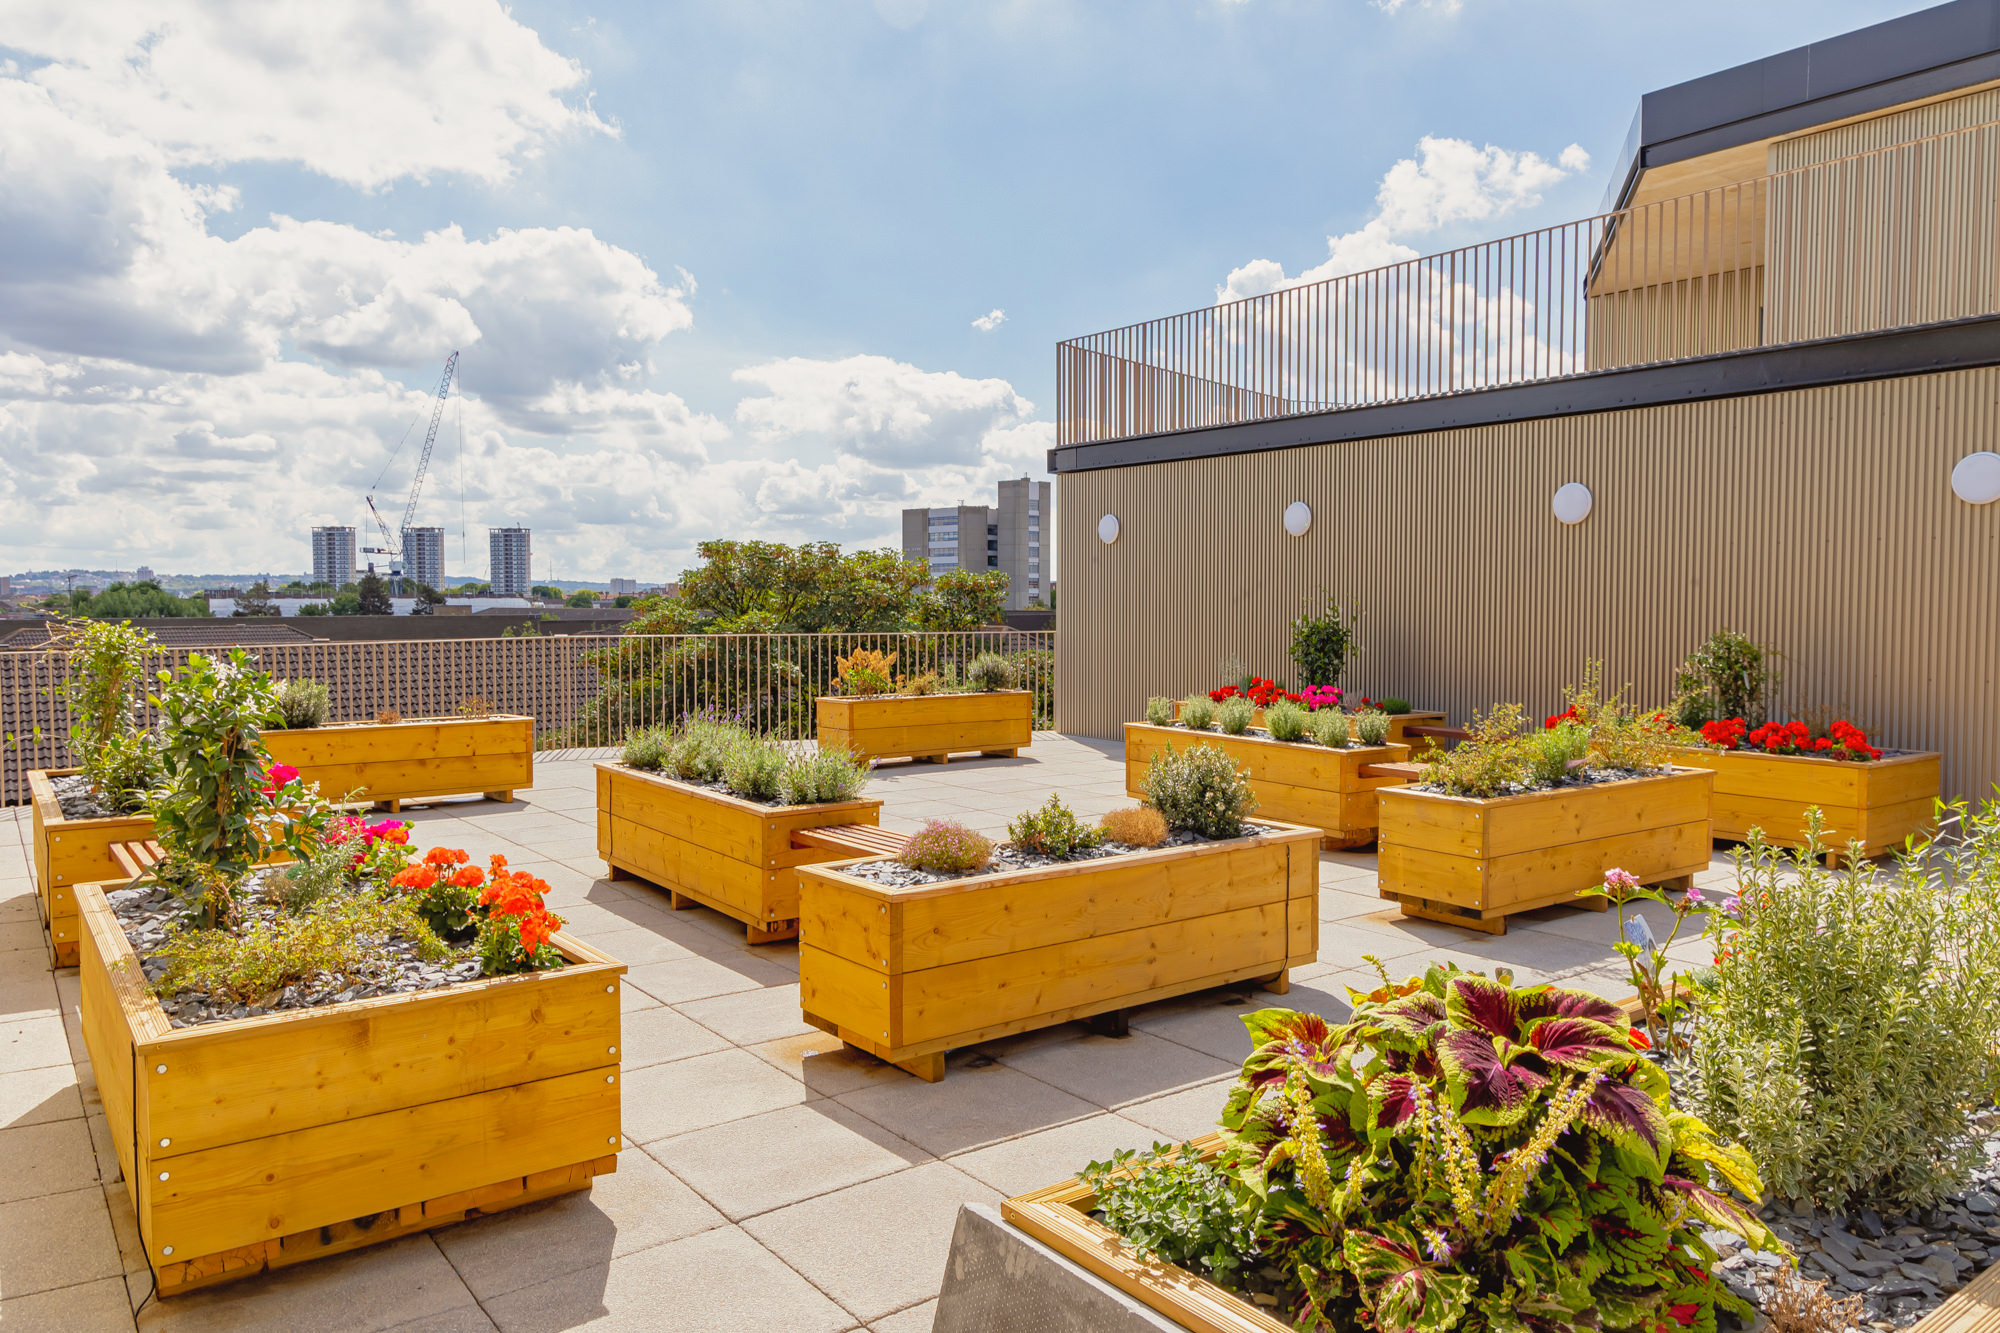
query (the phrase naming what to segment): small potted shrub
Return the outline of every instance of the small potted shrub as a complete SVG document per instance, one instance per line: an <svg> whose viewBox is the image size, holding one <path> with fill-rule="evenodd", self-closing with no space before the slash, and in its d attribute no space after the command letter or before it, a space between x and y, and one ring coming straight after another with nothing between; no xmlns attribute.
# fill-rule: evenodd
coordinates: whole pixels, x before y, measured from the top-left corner
<svg viewBox="0 0 2000 1333"><path fill-rule="evenodd" d="M797 866L816 860L836 860L853 853L842 848L795 846L794 833L813 828L878 825L881 801L862 797L871 765L841 750L797 750L735 724L697 716L673 728L639 732L629 737L620 763L598 763L599 855L610 865L612 879L640 878L666 889L674 908L706 906L742 921L752 944L795 938L799 931Z"/></svg>
<svg viewBox="0 0 2000 1333"><path fill-rule="evenodd" d="M870 760L901 757L943 763L953 755L972 751L987 757L1015 757L1032 743L1034 693L1017 687L1021 673L1014 662L997 653L979 653L965 667L962 688L953 688L949 674L896 675L897 653L858 649L837 659L833 694L816 699L817 742L821 748Z"/></svg>
<svg viewBox="0 0 2000 1333"><path fill-rule="evenodd" d="M1257 799L1224 753L1212 746L1194 745L1155 764L1147 805L1086 823L1057 796L1010 822L1008 840L996 847L961 826L933 822L890 856L801 866L800 996L805 1019L842 1040L933 1082L943 1076L946 1050L1227 982L1252 979L1282 990L1287 969L1317 954L1317 831L1271 821L1245 822Z"/></svg>
<svg viewBox="0 0 2000 1333"><path fill-rule="evenodd" d="M120 1073L99 1086L157 1291L164 1296L578 1188L614 1166L619 1132L617 963L561 935L538 882L494 860L489 872L467 866L465 853L436 849L415 864L404 825L338 818L296 771L273 761L260 740L278 693L238 655L220 663L197 655L158 690L161 774L148 796L161 854L127 853L144 875L78 887L82 1027L94 1066Z"/></svg>
<svg viewBox="0 0 2000 1333"><path fill-rule="evenodd" d="M1714 1273L1716 1231L1789 1258L1753 1210L1762 1188L1752 1156L1670 1102L1667 1080L1617 1006L1585 992L1542 986L1524 988L1445 966L1352 998L1353 1014L1340 1026L1313 1015L1272 1008L1243 1018L1254 1048L1220 1112L1220 1133L1138 1157L1128 1151L1085 1167L1077 1179L1007 1201L1006 1219L1177 1320L1231 1333L1289 1325L1307 1331L1373 1327L1386 1333L1585 1328L1652 1333L1663 1327L1714 1328L1719 1309L1749 1320L1756 1313Z"/></svg>
<svg viewBox="0 0 2000 1333"><path fill-rule="evenodd" d="M1776 846L1803 846L1811 813L1818 810L1823 822L1821 843L1829 857L1875 857L1935 831L1942 757L1936 752L1879 749L1861 728L1842 718L1820 724L1769 719L1769 696L1778 681L1774 652L1724 628L1689 655L1677 675L1682 722L1699 729L1699 741L1678 751L1676 762L1715 771L1713 835L1741 842L1755 829Z"/></svg>
<svg viewBox="0 0 2000 1333"><path fill-rule="evenodd" d="M1622 867L1643 883L1685 887L1708 863L1711 772L1674 764L1687 735L1664 709L1640 711L1624 703L1623 692L1603 698L1598 664L1592 662L1582 684L1567 689L1567 707L1535 732L1526 731L1521 707L1503 704L1475 718L1466 741L1429 759L1421 782L1380 792L1380 892L1409 914L1503 934L1507 915L1554 904L1580 902L1603 911L1604 898L1577 896L1595 891L1607 870Z"/></svg>

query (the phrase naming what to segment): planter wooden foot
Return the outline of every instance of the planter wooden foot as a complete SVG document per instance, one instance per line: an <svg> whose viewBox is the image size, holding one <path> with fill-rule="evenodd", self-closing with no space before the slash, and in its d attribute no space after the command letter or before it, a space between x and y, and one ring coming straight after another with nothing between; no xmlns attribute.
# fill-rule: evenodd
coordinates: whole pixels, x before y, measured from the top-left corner
<svg viewBox="0 0 2000 1333"><path fill-rule="evenodd" d="M983 757L990 757L1013 758L1018 757L1018 749L1011 748L1002 750L985 750L980 752Z"/></svg>
<svg viewBox="0 0 2000 1333"><path fill-rule="evenodd" d="M898 1067L928 1083L936 1083L941 1081L945 1072L945 1055L942 1051L893 1062Z"/></svg>
<svg viewBox="0 0 2000 1333"><path fill-rule="evenodd" d="M616 864L610 864L607 878L613 882L638 879L637 875L625 868Z"/></svg>
<svg viewBox="0 0 2000 1333"><path fill-rule="evenodd" d="M1097 1035L1120 1038L1129 1036L1129 1010L1120 1009L1088 1017L1084 1022Z"/></svg>
<svg viewBox="0 0 2000 1333"><path fill-rule="evenodd" d="M1270 993L1282 995L1288 993L1291 987L1289 980L1289 969L1284 969L1271 976L1256 979L1256 984L1262 989Z"/></svg>
<svg viewBox="0 0 2000 1333"><path fill-rule="evenodd" d="M512 789L482 792L483 797L488 800L503 803L512 803L514 799L514 793Z"/></svg>
<svg viewBox="0 0 2000 1333"><path fill-rule="evenodd" d="M794 919L768 921L763 927L746 923L747 942L753 945L775 943L798 938L799 932L799 921Z"/></svg>
<svg viewBox="0 0 2000 1333"><path fill-rule="evenodd" d="M668 894L671 909L675 911L683 911L692 910L703 905L693 896L669 889Z"/></svg>
<svg viewBox="0 0 2000 1333"><path fill-rule="evenodd" d="M1382 895L1396 901L1403 915L1457 926L1493 935L1505 935L1507 927L1505 914L1496 914L1489 918L1444 904L1434 904L1429 901L1386 893Z"/></svg>
<svg viewBox="0 0 2000 1333"><path fill-rule="evenodd" d="M1352 850L1368 847L1376 842L1376 835L1372 830L1366 833L1342 837L1328 836L1322 838L1320 850L1330 852Z"/></svg>

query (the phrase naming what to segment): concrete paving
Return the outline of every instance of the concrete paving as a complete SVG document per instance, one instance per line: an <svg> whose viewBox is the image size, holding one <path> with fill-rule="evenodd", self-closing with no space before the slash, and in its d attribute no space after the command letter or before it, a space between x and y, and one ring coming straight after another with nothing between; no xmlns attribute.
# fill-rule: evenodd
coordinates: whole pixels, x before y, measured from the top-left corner
<svg viewBox="0 0 2000 1333"><path fill-rule="evenodd" d="M76 972L50 973L36 920L26 810L0 811L0 1178L0 1329L33 1330L573 1330L929 1330L957 1208L1049 1184L1114 1151L1208 1132L1248 1043L1237 1015L1272 1003L1344 1016L1344 985L1372 985L1371 954L1397 976L1439 961L1628 994L1609 915L1562 907L1528 914L1503 938L1403 918L1377 895L1372 853L1321 855L1321 960L1296 972L1287 998L1232 988L1135 1010L1129 1037L1110 1039L1075 1023L952 1053L946 1080L933 1086L851 1051L799 1020L796 945L746 946L741 926L711 911L670 912L663 893L636 882L611 883L596 855L593 754L541 756L534 787L508 806L471 799L407 811L420 845L463 847L481 862L493 851L546 880L571 932L632 965L624 993L625 1151L589 1192L161 1302L153 1293L79 1029ZM1019 758L883 765L870 792L884 799L883 824L909 832L929 818L954 818L998 838L1011 817L1055 791L1087 817L1127 804L1118 744L1042 733ZM1701 882L1721 889L1731 869L1721 854ZM1687 963L1703 961L1698 942L1675 948Z"/></svg>

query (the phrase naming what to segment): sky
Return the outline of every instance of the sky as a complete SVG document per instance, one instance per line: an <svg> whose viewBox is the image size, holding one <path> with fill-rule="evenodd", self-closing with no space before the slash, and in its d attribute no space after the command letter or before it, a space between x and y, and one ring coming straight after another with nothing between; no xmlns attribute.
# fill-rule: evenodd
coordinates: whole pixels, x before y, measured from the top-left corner
<svg viewBox="0 0 2000 1333"><path fill-rule="evenodd" d="M460 369L415 521L445 527L448 570L483 576L488 526L532 527L537 578L668 580L714 537L897 546L903 506L990 502L997 479L1044 475L1058 340L1595 213L1642 92L1923 7L1856 0L1681 0L1667 24L1658 6L1581 0L715 0L711 3L448 0L0 0L0 567L292 572L308 568L311 525L366 524L365 493L399 524L441 365L457 349Z"/></svg>

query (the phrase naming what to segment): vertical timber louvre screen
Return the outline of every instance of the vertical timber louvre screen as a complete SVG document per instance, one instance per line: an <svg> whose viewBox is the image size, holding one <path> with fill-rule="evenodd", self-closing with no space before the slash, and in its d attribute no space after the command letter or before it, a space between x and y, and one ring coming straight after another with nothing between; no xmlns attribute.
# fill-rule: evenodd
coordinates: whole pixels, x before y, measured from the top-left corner
<svg viewBox="0 0 2000 1333"><path fill-rule="evenodd" d="M1013 659L1036 698L1036 726L1047 727L1053 716L1054 632L997 630L955 632L581 636L264 645L243 648L246 658L277 679L314 679L330 688L330 722L370 722L387 709L411 719L490 711L534 717L537 749L617 745L633 729L667 725L706 712L785 739L808 740L815 732L813 700L836 679L836 659L858 648L896 653L895 674L953 673L961 677L972 657L991 651ZM44 649L0 653L0 806L26 802L28 770L69 766L66 654ZM215 658L229 649L165 649L149 655L146 675L177 668L196 652Z"/></svg>

